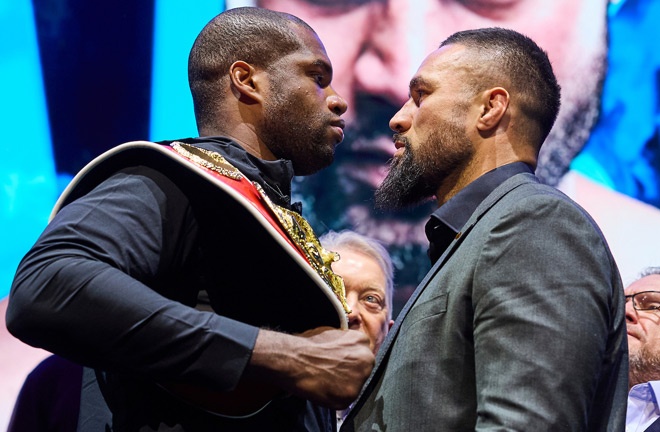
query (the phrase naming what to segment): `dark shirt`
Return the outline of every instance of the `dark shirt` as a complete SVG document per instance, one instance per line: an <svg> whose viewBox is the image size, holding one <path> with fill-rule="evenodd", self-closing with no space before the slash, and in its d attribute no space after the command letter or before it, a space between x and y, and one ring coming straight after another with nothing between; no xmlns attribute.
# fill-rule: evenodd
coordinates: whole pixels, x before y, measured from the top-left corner
<svg viewBox="0 0 660 432"><path fill-rule="evenodd" d="M291 180L294 176L293 165L289 160L267 161L258 158L248 153L241 147L231 140L225 137L184 138L178 141L197 146L204 149L219 152L224 156L249 179L257 182L264 188L271 199L278 205L301 212L301 203L291 203Z"/></svg>
<svg viewBox="0 0 660 432"><path fill-rule="evenodd" d="M21 389L13 410L7 432L76 432L77 424L81 392L82 367L65 359L53 355L42 361L27 377Z"/></svg>
<svg viewBox="0 0 660 432"><path fill-rule="evenodd" d="M306 402L292 398L277 399L257 416L244 420L231 420L205 412L164 391L156 382L178 381L220 391L231 390L237 385L250 358L259 328L225 310L230 298L243 295L248 299L245 309L253 307L249 300L260 294L260 289L273 286L272 273L259 271L259 243L234 215L233 202L218 198L216 188L187 172L164 173L145 164L130 164L110 176L85 195L62 208L20 264L10 295L7 327L22 340L94 369L96 373L84 373L79 430L156 430L160 431L253 430L332 430L333 414L328 410L306 409ZM250 179L260 183L273 202L288 207L293 169L290 161L263 161L250 156L237 144L223 137L182 140L222 154ZM200 293L206 294L215 313L196 310ZM246 271L255 282L246 287Z"/></svg>
<svg viewBox="0 0 660 432"><path fill-rule="evenodd" d="M432 263L435 263L484 199L501 184L509 178L520 173L533 173L532 167L522 162L515 162L497 168L484 174L462 189L458 193L432 213L429 220L425 226L426 235L429 241L428 255Z"/></svg>

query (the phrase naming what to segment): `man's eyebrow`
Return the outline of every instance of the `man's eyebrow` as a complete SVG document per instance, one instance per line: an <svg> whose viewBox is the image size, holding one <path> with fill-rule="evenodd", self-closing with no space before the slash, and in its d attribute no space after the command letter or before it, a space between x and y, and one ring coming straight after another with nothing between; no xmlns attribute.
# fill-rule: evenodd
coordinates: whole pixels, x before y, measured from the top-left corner
<svg viewBox="0 0 660 432"><path fill-rule="evenodd" d="M327 62L321 59L317 59L312 63L315 67L316 66L320 67L325 70L326 73L331 74L332 74L333 70L331 65Z"/></svg>
<svg viewBox="0 0 660 432"><path fill-rule="evenodd" d="M411 98L413 93L414 89L418 89L420 87L424 87L428 86L428 82L426 80L419 76L414 76L410 81L409 86L408 97Z"/></svg>
<svg viewBox="0 0 660 432"><path fill-rule="evenodd" d="M421 77L417 76L411 79L409 84L409 88L411 89L415 87L424 86L428 86L428 81Z"/></svg>

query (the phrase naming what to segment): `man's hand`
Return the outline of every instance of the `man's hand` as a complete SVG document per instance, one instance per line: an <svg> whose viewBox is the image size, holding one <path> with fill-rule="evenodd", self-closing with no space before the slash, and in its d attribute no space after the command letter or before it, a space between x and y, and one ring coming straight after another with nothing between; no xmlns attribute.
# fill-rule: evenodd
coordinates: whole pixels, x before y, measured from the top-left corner
<svg viewBox="0 0 660 432"><path fill-rule="evenodd" d="M329 408L338 409L346 408L356 399L374 364L375 358L369 347L369 341L366 335L361 332L353 330L340 330L328 327L323 327L307 331L299 335L291 335L260 329L247 373L276 384L292 394Z"/></svg>

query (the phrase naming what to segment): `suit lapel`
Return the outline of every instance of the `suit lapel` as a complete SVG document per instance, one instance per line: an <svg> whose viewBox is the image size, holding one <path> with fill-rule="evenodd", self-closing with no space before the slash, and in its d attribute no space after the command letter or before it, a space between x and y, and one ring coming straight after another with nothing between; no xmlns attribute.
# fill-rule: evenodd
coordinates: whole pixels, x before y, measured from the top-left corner
<svg viewBox="0 0 660 432"><path fill-rule="evenodd" d="M660 418L658 418L644 431L646 432L660 432Z"/></svg>
<svg viewBox="0 0 660 432"><path fill-rule="evenodd" d="M372 373L366 382L357 400L346 419L345 424L351 429L354 415L361 408L379 380L391 351L393 343L396 339L401 326L406 316L426 287L428 283L450 257L485 213L489 210L506 195L521 185L529 183L538 183L538 179L532 174L524 173L513 176L495 189L478 207L465 225L450 244L441 256L435 263L412 294L398 316L394 325L380 348L376 358L376 362Z"/></svg>

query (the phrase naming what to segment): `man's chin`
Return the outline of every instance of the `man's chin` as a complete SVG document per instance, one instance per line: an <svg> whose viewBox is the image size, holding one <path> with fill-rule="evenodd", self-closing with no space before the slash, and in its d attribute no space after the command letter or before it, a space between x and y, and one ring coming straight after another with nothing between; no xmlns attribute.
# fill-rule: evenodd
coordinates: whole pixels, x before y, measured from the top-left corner
<svg viewBox="0 0 660 432"><path fill-rule="evenodd" d="M293 166L295 176L309 176L318 173L332 165L334 161L334 152L329 152L331 153L324 154L320 157L312 161L309 160L302 163L293 161Z"/></svg>
<svg viewBox="0 0 660 432"><path fill-rule="evenodd" d="M629 354L631 355L638 352L640 350L641 346L641 341L636 337L629 334L628 334L627 338L629 350Z"/></svg>

